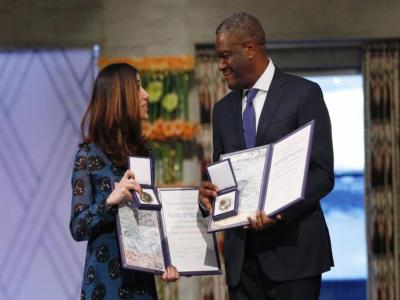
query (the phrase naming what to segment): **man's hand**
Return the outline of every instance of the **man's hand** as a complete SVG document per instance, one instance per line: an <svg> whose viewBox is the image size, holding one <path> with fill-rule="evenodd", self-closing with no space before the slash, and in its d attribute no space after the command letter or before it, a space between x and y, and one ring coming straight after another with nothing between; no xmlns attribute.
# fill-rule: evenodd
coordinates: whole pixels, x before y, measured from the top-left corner
<svg viewBox="0 0 400 300"><path fill-rule="evenodd" d="M215 185L208 181L203 181L200 186L199 189L199 200L204 207L210 212L212 211L212 198L216 197L217 195L218 189Z"/></svg>
<svg viewBox="0 0 400 300"><path fill-rule="evenodd" d="M276 216L276 219L267 217L264 211L257 211L255 220L250 217L248 217L249 224L247 228L249 228L258 231L268 228L276 224L277 222L278 221L282 219L282 217L280 214Z"/></svg>

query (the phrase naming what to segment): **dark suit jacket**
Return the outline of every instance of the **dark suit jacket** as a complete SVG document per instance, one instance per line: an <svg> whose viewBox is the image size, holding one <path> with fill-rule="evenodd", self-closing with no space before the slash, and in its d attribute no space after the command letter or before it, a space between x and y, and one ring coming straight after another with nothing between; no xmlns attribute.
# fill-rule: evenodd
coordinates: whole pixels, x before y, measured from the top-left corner
<svg viewBox="0 0 400 300"><path fill-rule="evenodd" d="M270 88L260 117L256 139L256 146L268 144L275 141L315 118L315 128L306 190L305 199L287 210L284 214L284 220L280 221L271 228L254 233L254 238L258 261L266 275L271 279L277 281L284 281L298 279L321 274L333 267L333 261L329 234L319 201L331 191L334 185L333 156L330 119L320 87L315 83L305 79L285 73L276 68ZM213 160L218 161L221 154L246 149L242 127L242 96L240 91L233 91L215 104L213 111ZM239 281L243 263L246 235L246 230L242 228L236 228L225 231L224 253L226 266L226 276L228 286L236 286Z"/></svg>

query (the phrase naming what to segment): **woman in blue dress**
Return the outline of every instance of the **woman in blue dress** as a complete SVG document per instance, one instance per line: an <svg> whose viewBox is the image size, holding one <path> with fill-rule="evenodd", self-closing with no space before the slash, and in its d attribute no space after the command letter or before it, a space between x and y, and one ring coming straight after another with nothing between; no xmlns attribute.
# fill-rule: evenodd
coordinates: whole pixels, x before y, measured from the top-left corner
<svg viewBox="0 0 400 300"><path fill-rule="evenodd" d="M81 295L81 299L91 299L95 300L106 299L157 299L154 275L122 268L116 228L116 211L119 203L132 200L131 189L141 193L141 187L135 180L135 174L126 168L128 155L149 156L141 130L141 120L148 119L148 95L141 85L139 74L135 68L127 64L112 64L100 71L96 79L88 107L81 123L81 132L83 141L76 155L72 177L72 205L70 225L70 230L74 239L78 241L88 241ZM169 266L161 278L166 281L175 281L180 277L174 266ZM114 189L113 182L118 182Z"/></svg>

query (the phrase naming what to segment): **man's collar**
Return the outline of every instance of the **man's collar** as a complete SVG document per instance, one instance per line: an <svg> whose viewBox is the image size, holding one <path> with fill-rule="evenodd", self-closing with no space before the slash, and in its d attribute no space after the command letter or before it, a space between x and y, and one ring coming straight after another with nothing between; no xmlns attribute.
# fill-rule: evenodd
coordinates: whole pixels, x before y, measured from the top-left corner
<svg viewBox="0 0 400 300"><path fill-rule="evenodd" d="M256 82L252 88L257 88L255 89L261 90L266 92L268 91L271 84L275 69L275 67L271 59L269 59L269 62L267 67L264 72Z"/></svg>
<svg viewBox="0 0 400 300"><path fill-rule="evenodd" d="M253 88L266 92L269 90L275 70L275 66L272 61L273 60L269 59L269 62L267 67L263 73L252 87ZM244 89L242 92L242 96L245 95L245 94L248 89Z"/></svg>

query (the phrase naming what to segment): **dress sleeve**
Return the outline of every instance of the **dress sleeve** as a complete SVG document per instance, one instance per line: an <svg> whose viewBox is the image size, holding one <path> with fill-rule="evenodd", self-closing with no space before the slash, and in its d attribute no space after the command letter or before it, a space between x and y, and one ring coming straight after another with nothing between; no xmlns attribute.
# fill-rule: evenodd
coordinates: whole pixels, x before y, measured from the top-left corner
<svg viewBox="0 0 400 300"><path fill-rule="evenodd" d="M70 230L73 238L78 241L87 240L92 236L94 236L98 234L102 225L114 222L117 209L116 207L110 208L105 204L108 196L111 191L111 180L107 177L99 178L104 182L96 182L100 180L95 179L88 169L88 162L89 156L84 150L80 150L76 155L71 181L72 187L72 201L70 225ZM96 192L96 185L101 185L105 192Z"/></svg>

